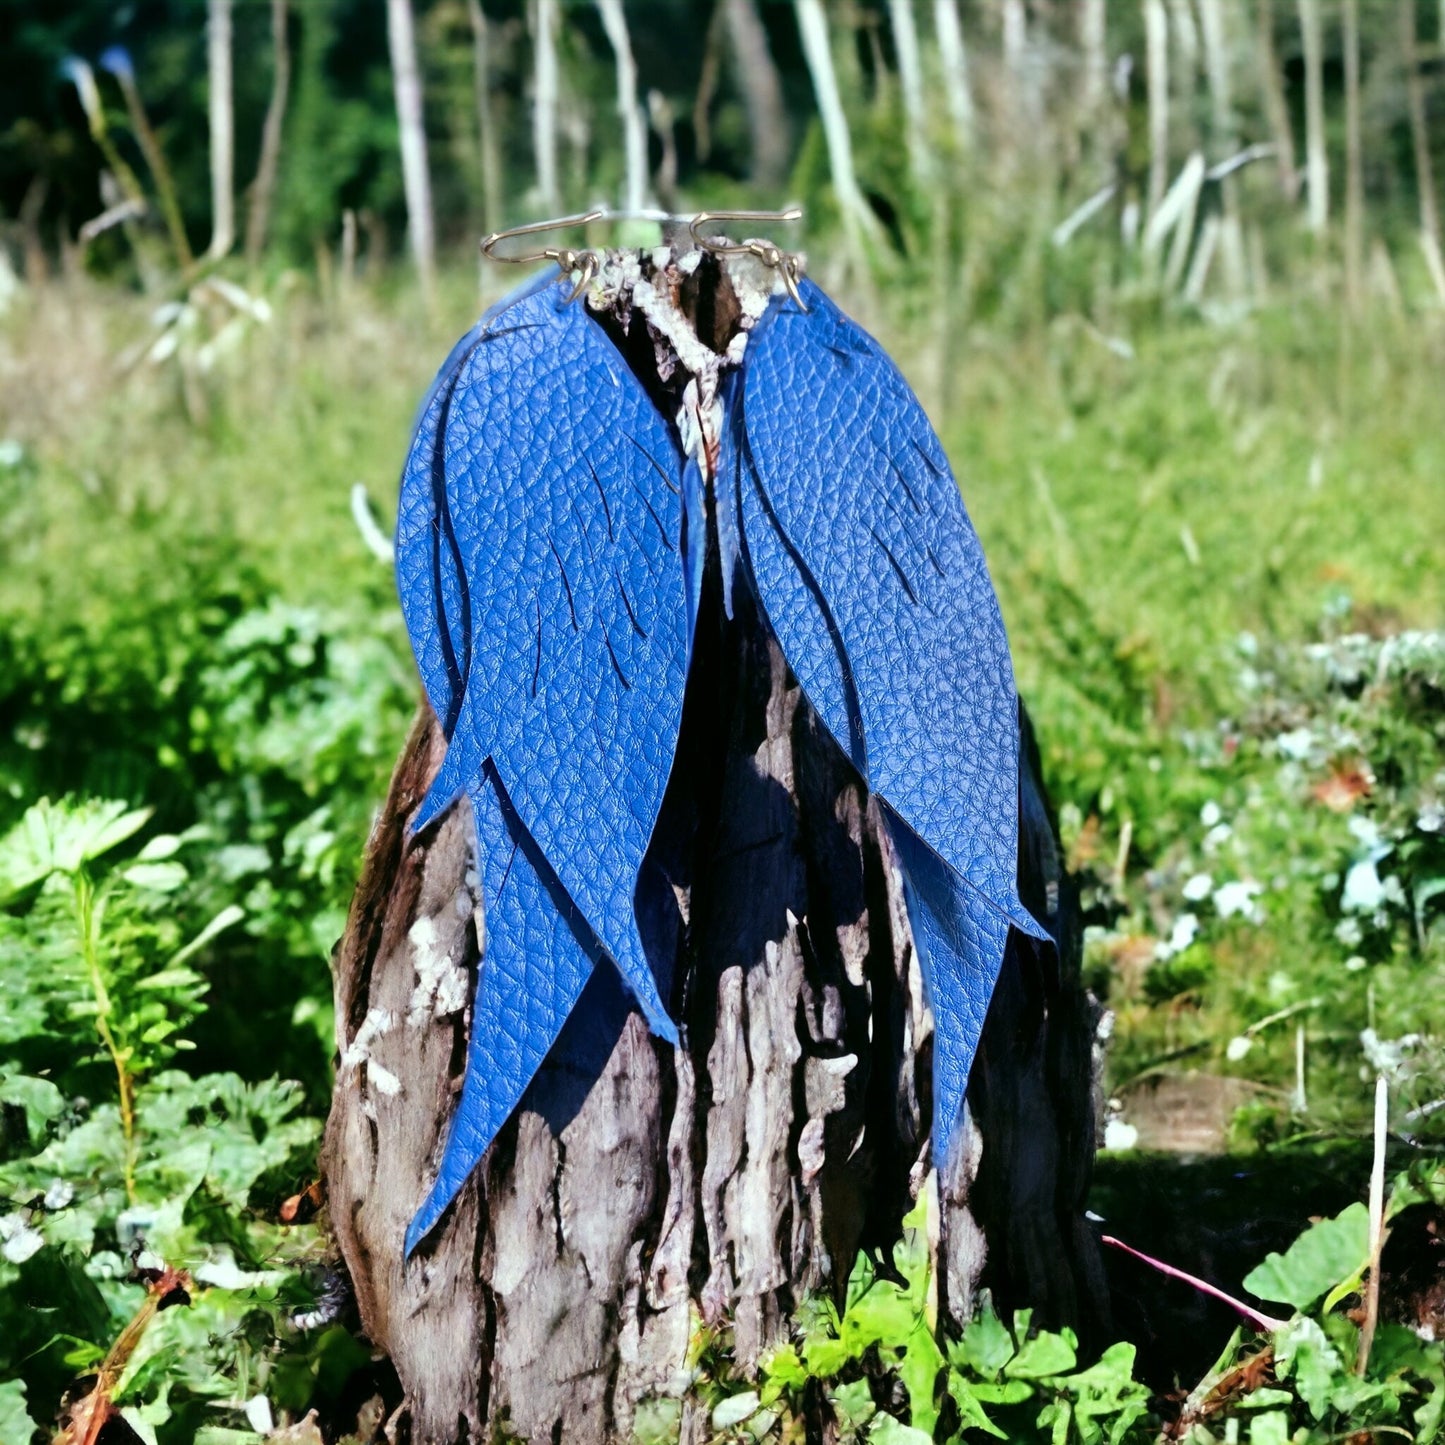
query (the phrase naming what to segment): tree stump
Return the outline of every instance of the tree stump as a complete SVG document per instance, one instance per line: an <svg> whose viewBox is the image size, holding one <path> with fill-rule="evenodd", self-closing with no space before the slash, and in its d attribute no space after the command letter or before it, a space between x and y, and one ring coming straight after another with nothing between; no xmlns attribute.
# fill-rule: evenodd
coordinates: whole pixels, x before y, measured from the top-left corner
<svg viewBox="0 0 1445 1445"><path fill-rule="evenodd" d="M431 1180L463 1077L468 1008L486 934L466 801L417 837L407 827L446 751L440 728L424 705L400 758L334 962L339 1065L322 1157L331 1231L354 1287L364 1334L392 1360L405 1396L387 1424L387 1439L412 1442L628 1440L640 1401L686 1394L688 1347L698 1323L727 1327L743 1368L785 1333L794 1309L810 1293L842 1290L860 1247L888 1253L919 1190L935 1189L940 1319L965 1322L985 1285L1004 1309L1033 1305L1041 1322L1096 1333L1106 1309L1101 1267L1082 1209L1094 1153L1096 1009L1079 982L1078 924L1037 783L1037 756L1026 734L1019 887L1025 903L1061 937L1058 953L1013 935L967 1096L971 1121L948 1178L932 1182L929 1141L932 1023L892 853L874 803L811 709L744 588L727 620L715 565L708 570L675 765L636 895L644 940L684 1036L677 1050L651 1036L612 969L597 968L571 1021L480 1169L408 1263L402 1237ZM681 1439L706 1439L706 1418L683 1401ZM819 1402L818 1439L830 1435L826 1403Z"/></svg>

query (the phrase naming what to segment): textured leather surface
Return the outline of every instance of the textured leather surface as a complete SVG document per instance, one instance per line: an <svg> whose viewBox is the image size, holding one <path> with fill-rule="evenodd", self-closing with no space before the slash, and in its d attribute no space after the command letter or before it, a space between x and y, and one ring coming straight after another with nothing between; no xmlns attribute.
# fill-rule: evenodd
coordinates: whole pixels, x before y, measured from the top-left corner
<svg viewBox="0 0 1445 1445"><path fill-rule="evenodd" d="M614 959L654 1031L676 1043L677 1037L646 959L633 911L633 889L669 774L680 716L686 661L686 604L680 556L680 455L670 431L603 332L556 278L500 308L457 348L424 409L402 481L397 541L399 591L423 680L450 742L444 765L415 822L422 828L465 791L482 823L489 807L489 773L509 797L521 837L555 874L555 897ZM442 1171L454 1191L504 1119L487 1100L519 1097L566 1016L529 986L506 1008L481 1008L494 978L512 986L549 962L545 941L527 935L528 962L505 957L524 934L491 931L470 1045L478 1069L506 1073L504 1090L464 1097L446 1147Z"/></svg>
<svg viewBox="0 0 1445 1445"><path fill-rule="evenodd" d="M579 920L535 844L520 826L489 767L482 787L472 791L485 915L485 960L478 973L462 1092L450 1129L436 1182L407 1230L407 1253L431 1230L515 1108L573 1010L603 949Z"/></svg>
<svg viewBox="0 0 1445 1445"><path fill-rule="evenodd" d="M741 379L732 385L721 475L732 481L754 588L793 668L820 717L888 808L890 831L908 877L911 914L935 1013L935 1144L946 1151L1010 927L1044 936L1018 898L1018 706L1005 630L979 543L939 442L914 395L880 346L810 283L804 283L805 311L780 298L751 338Z"/></svg>
<svg viewBox="0 0 1445 1445"><path fill-rule="evenodd" d="M672 764L708 534L703 479L599 325L552 272L493 310L453 351L422 408L403 480L397 539L398 584L419 667L450 747L416 824L423 827L464 791L476 811L487 927L462 1095L436 1183L408 1233L408 1250L431 1228L495 1136L560 1033L597 961L613 960L655 1031L677 1041L640 943L633 905L636 880ZM806 283L807 311L776 301L722 390L725 422L714 515L728 580L736 555L797 676L825 724L885 803L935 1015L935 1153L946 1152L1010 927L1045 936L1018 900L1019 715L1003 626L979 546L938 441L911 391L876 343Z"/></svg>

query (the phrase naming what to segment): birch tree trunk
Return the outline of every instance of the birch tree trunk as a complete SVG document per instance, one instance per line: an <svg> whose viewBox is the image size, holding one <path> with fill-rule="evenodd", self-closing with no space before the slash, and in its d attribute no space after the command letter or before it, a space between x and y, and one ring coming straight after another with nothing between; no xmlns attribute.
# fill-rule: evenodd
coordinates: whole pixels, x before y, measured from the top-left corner
<svg viewBox="0 0 1445 1445"><path fill-rule="evenodd" d="M504 187L501 155L492 106L490 76L491 62L490 25L479 0L467 0L467 11L473 38L474 101L477 117L481 184L483 197L483 229L489 232L502 228Z"/></svg>
<svg viewBox="0 0 1445 1445"><path fill-rule="evenodd" d="M1212 129L1216 160L1224 160L1238 152L1239 142L1234 110L1232 75L1233 50L1228 25L1228 13L1222 0L1199 0L1207 73L1211 102ZM1227 294L1235 300L1244 294L1246 287L1246 267L1238 200L1238 178L1231 173L1219 181L1224 215L1220 224L1219 240Z"/></svg>
<svg viewBox="0 0 1445 1445"><path fill-rule="evenodd" d="M234 192L234 112L233 108L231 0L208 0L207 45L209 139L212 203L212 235L208 253L214 259L230 253L235 239Z"/></svg>
<svg viewBox="0 0 1445 1445"><path fill-rule="evenodd" d="M826 17L820 0L794 0L804 55L812 82L828 153L831 178L845 232L855 256L860 256L880 238L880 227L857 182L853 161L850 133L836 78Z"/></svg>
<svg viewBox="0 0 1445 1445"><path fill-rule="evenodd" d="M559 206L558 173L558 126L559 88L555 36L557 20L556 0L534 0L531 11L534 46L534 86L533 139L538 201L548 215L555 213Z"/></svg>
<svg viewBox="0 0 1445 1445"><path fill-rule="evenodd" d="M893 34L905 123L905 134L911 173L920 185L926 184L932 173L932 161L927 138L923 76L918 36L912 0L889 0L890 27Z"/></svg>
<svg viewBox="0 0 1445 1445"><path fill-rule="evenodd" d="M968 73L965 43L959 16L957 0L934 0L935 30L946 101L959 149L964 152L971 150L974 138L975 116Z"/></svg>
<svg viewBox="0 0 1445 1445"><path fill-rule="evenodd" d="M387 0L388 34L408 222L408 237L427 305L434 299L436 274L434 224L424 120L422 84L418 60L411 0Z"/></svg>
<svg viewBox="0 0 1445 1445"><path fill-rule="evenodd" d="M1144 0L1144 15L1146 38L1146 79L1150 152L1148 190L1148 213L1151 218L1156 214L1168 187L1169 148L1169 101L1168 22L1163 0Z"/></svg>
<svg viewBox="0 0 1445 1445"><path fill-rule="evenodd" d="M946 1179L928 1182L932 1023L895 865L878 810L811 710L744 587L725 618L714 548L706 575L675 765L638 886L638 919L651 956L674 965L672 1006L685 1040L676 1050L650 1035L612 969L598 968L577 1008L593 1027L566 1030L471 1182L408 1264L401 1246L453 1108L465 1054L466 1014L484 931L466 803L417 837L406 828L446 751L439 727L422 709L372 837L335 969L339 1064L322 1157L331 1227L353 1284L366 1336L393 1361L404 1393L387 1438L424 1442L628 1440L647 1400L693 1445L710 1438L708 1416L688 1400L689 1349L698 1323L727 1326L743 1370L782 1335L806 1295L840 1291L860 1247L887 1248L920 1189L937 1190L939 1317L957 1329L987 1284L1002 1310L1033 1305L1040 1325L1072 1324L1099 1340L1107 1308L1096 1242L1083 1210L1094 1147L1094 1006L1080 984L1077 907L1040 806L1025 807L1018 868L1024 905L1062 931L1059 955L1013 936L969 1085L968 1147L956 1150ZM736 325L737 301L711 261L691 272L650 276L686 303L716 350ZM809 1439L833 1439L830 1407L820 1395L802 1403ZM1025 789L1036 789L1037 756L1025 734Z"/></svg>
<svg viewBox="0 0 1445 1445"><path fill-rule="evenodd" d="M289 18L288 0L272 0L271 10L273 61L273 84L264 121L257 171L251 187L245 242L245 253L248 264L254 267L259 261L264 248L280 159L283 122L289 94L290 75Z"/></svg>
<svg viewBox="0 0 1445 1445"><path fill-rule="evenodd" d="M1360 44L1358 0L1342 0L1346 123L1346 169L1344 231L1345 294L1348 307L1354 312L1362 302L1364 227L1363 160L1361 129Z"/></svg>
<svg viewBox="0 0 1445 1445"><path fill-rule="evenodd" d="M1297 0L1306 72L1306 166L1307 213L1310 229L1317 235L1322 235L1328 226L1329 197L1328 161L1325 134L1323 79L1323 46L1319 0Z"/></svg>
<svg viewBox="0 0 1445 1445"><path fill-rule="evenodd" d="M1416 10L1415 0L1399 0L1399 17L1402 55L1419 202L1421 232L1438 252L1441 238L1430 148L1430 137L1426 113L1424 89L1417 43Z"/></svg>
<svg viewBox="0 0 1445 1445"><path fill-rule="evenodd" d="M753 0L723 0L729 41L735 61L735 73L743 95L748 119L751 149L750 179L761 188L776 188L786 177L790 154L789 126L783 99L781 78L769 47L767 34Z"/></svg>
<svg viewBox="0 0 1445 1445"><path fill-rule="evenodd" d="M614 56L616 73L617 107L623 135L624 164L623 209L630 211L640 211L647 205L647 129L637 92L637 74L621 0L595 0Z"/></svg>

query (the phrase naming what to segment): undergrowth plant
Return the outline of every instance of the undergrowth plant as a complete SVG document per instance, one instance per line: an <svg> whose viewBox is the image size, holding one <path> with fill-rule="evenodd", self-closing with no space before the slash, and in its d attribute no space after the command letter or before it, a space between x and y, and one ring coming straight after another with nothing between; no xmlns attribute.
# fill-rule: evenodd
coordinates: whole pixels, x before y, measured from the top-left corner
<svg viewBox="0 0 1445 1445"><path fill-rule="evenodd" d="M194 1287L187 1307L159 1312L129 1351L106 1399L141 1440L237 1442L262 1438L258 1396L267 1411L305 1408L326 1369L353 1367L358 1350L340 1330L309 1338L285 1327L287 1312L310 1307L318 1284L314 1232L274 1224L276 1204L309 1176L320 1124L302 1113L300 1088L274 1079L249 1084L232 1073L189 1074L173 1066L188 1048L187 1029L204 1011L206 979L198 966L215 940L242 921L242 909L228 904L191 932L195 879L187 860L198 839L148 831L150 813L110 800L41 800L0 841L0 1243L0 1379L0 1439L24 1445L34 1423L51 1419L69 1381L98 1369L146 1302L146 1276L167 1265L186 1268Z"/></svg>
<svg viewBox="0 0 1445 1445"><path fill-rule="evenodd" d="M1426 1445L1441 1438L1445 1416L1445 1342L1429 1342L1401 1324L1379 1324L1362 1352L1359 1300L1371 1262L1370 1221L1363 1203L1312 1224L1286 1251L1269 1255L1243 1281L1254 1297L1292 1307L1288 1317L1273 1318L1241 1301L1238 1307L1254 1324L1235 1331L1213 1367L1188 1394L1163 1399L1139 1378L1134 1345L1118 1341L1093 1359L1083 1359L1074 1332L1038 1329L1027 1309L1004 1321L984 1292L974 1317L957 1339L938 1339L936 1289L930 1270L926 1197L910 1215L888 1271L862 1253L850 1277L842 1310L826 1299L810 1299L797 1312L789 1340L764 1358L758 1381L740 1378L729 1367L725 1334L698 1329L688 1389L706 1413L712 1442L802 1441L804 1414L825 1398L839 1441L913 1445L997 1439L1031 1445L1131 1445L1170 1440L1196 1445L1327 1445L1345 1438L1398 1438ZM1445 1171L1428 1167L1398 1176L1383 1215L1387 1223L1412 1206L1445 1202ZM638 1445L676 1441L683 1409L679 1399L646 1401L635 1426Z"/></svg>

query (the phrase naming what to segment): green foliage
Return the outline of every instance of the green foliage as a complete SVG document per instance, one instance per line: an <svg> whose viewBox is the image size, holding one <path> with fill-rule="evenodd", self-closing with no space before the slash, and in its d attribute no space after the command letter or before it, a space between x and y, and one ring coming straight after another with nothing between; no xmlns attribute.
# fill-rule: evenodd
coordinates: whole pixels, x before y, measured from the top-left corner
<svg viewBox="0 0 1445 1445"><path fill-rule="evenodd" d="M153 1321L119 1381L115 1397L157 1441L192 1441L203 1426L245 1423L239 1403L262 1391L281 1407L303 1412L316 1387L324 1343L284 1337L283 1317L313 1299L311 1232L267 1223L276 1201L309 1172L319 1129L296 1085L217 1072L194 1076L168 1066L188 1044L184 1034L204 1009L205 976L198 966L243 912L229 905L192 931L200 887L187 859L197 840L157 832L140 844L151 814L113 801L35 803L0 841L0 962L6 981L0 1020L0 1212L0 1372L17 1383L0 1396L0 1411L22 1422L26 1395L48 1412L71 1377L96 1366L145 1296L132 1264L150 1258L189 1268L200 1289L191 1308L166 1310ZM17 1425L0 1439L27 1440Z"/></svg>
<svg viewBox="0 0 1445 1445"><path fill-rule="evenodd" d="M1256 1293L1294 1303L1300 1311L1269 1335L1247 1338L1237 1330L1219 1361L1179 1407L1162 1401L1137 1377L1134 1346L1119 1341L1085 1362L1073 1332L1036 1329L1029 1310L1004 1323L986 1294L960 1338L938 1343L931 1304L926 1208L921 1203L905 1223L905 1236L893 1253L897 1278L883 1276L865 1253L853 1268L842 1313L828 1300L807 1300L795 1318L792 1338L763 1359L758 1381L736 1380L728 1369L725 1343L712 1338L698 1350L698 1371L690 1388L707 1409L713 1440L794 1440L799 1414L820 1396L829 1403L839 1440L907 1445L988 1438L1053 1445L1138 1445L1160 1438L1161 1421L1172 1420L1170 1436L1203 1445L1243 1438L1323 1445L1351 1431L1403 1428L1421 1445L1438 1438L1445 1413L1445 1344L1424 1342L1403 1326L1381 1326L1362 1370L1357 1367L1359 1328L1339 1307L1359 1289L1369 1245L1362 1204L1312 1226L1283 1254L1271 1255L1245 1282ZM677 1400L650 1400L639 1413L635 1440L651 1445L677 1439L681 1414ZM1441 1186L1438 1174L1428 1184L1398 1181L1389 1213Z"/></svg>

